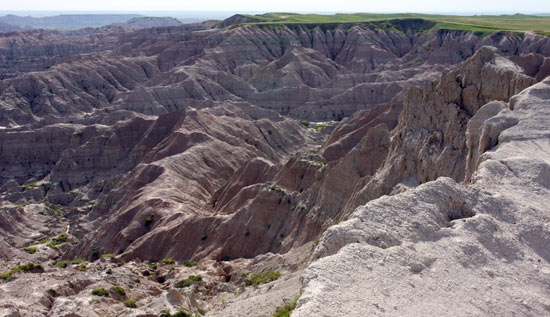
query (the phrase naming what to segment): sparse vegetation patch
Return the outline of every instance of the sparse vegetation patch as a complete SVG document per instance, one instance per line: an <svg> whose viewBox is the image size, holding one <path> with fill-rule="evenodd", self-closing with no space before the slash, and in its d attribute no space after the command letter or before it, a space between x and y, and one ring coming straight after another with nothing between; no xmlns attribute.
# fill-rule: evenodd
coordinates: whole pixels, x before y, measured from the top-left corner
<svg viewBox="0 0 550 317"><path fill-rule="evenodd" d="M24 191L28 189L33 189L37 187L38 187L38 186L35 181L35 183L25 184L20 186L20 188Z"/></svg>
<svg viewBox="0 0 550 317"><path fill-rule="evenodd" d="M69 241L66 235L64 234L60 235L60 236L52 238L50 244L49 242L48 246L53 249L58 249L58 247L57 246L67 242Z"/></svg>
<svg viewBox="0 0 550 317"><path fill-rule="evenodd" d="M37 244L43 244L49 241L50 239L50 237L47 237L43 239L38 241Z"/></svg>
<svg viewBox="0 0 550 317"><path fill-rule="evenodd" d="M202 281L202 276L200 275L191 275L186 278L187 279L180 280L182 281L177 282L175 286L178 288L182 288L191 286L193 283Z"/></svg>
<svg viewBox="0 0 550 317"><path fill-rule="evenodd" d="M70 264L80 264L86 261L85 260L84 258L76 258L72 260L66 260L60 261L55 265L60 268L65 268Z"/></svg>
<svg viewBox="0 0 550 317"><path fill-rule="evenodd" d="M92 295L98 296L102 296L107 297L109 296L109 291L103 288L97 288L92 290Z"/></svg>
<svg viewBox="0 0 550 317"><path fill-rule="evenodd" d="M161 317L191 317L193 316L182 309L173 314L172 315L169 309L164 309L166 310L162 310L159 315Z"/></svg>
<svg viewBox="0 0 550 317"><path fill-rule="evenodd" d="M132 299L128 299L123 302L126 307L131 308L137 308L136 301Z"/></svg>
<svg viewBox="0 0 550 317"><path fill-rule="evenodd" d="M47 206L50 210L60 215L62 215L64 214L62 210L58 208L54 205L51 203L47 201L44 201L43 204Z"/></svg>
<svg viewBox="0 0 550 317"><path fill-rule="evenodd" d="M43 267L41 264L27 263L27 264L11 268L9 271L4 272L0 273L0 280L4 280L2 281L7 282L12 281L16 273L21 273L33 271L39 271L39 272L43 271Z"/></svg>
<svg viewBox="0 0 550 317"><path fill-rule="evenodd" d="M124 288L123 288L119 285L115 285L111 287L111 290L115 292L118 295L122 297L126 295Z"/></svg>
<svg viewBox="0 0 550 317"><path fill-rule="evenodd" d="M144 227L148 227L152 224L153 220L153 215L151 214L150 216L146 217L144 225L146 226Z"/></svg>
<svg viewBox="0 0 550 317"><path fill-rule="evenodd" d="M263 284L271 282L277 280L281 275L280 271L276 270L275 271L271 271L263 273L256 273L252 274L250 278L247 280L247 284L256 287L261 284Z"/></svg>
<svg viewBox="0 0 550 317"><path fill-rule="evenodd" d="M293 301L282 306L278 308L276 313L272 315L274 316L272 317L290 317L291 313L296 307L297 301L298 301L298 297L296 297Z"/></svg>
<svg viewBox="0 0 550 317"><path fill-rule="evenodd" d="M277 185L275 184L274 184L270 186L270 190L273 191L275 191L281 194L283 195L281 196L285 196L287 194L286 190L285 190Z"/></svg>
<svg viewBox="0 0 550 317"><path fill-rule="evenodd" d="M316 131L320 131L323 130L326 126L327 125L321 124L317 124L313 127Z"/></svg>

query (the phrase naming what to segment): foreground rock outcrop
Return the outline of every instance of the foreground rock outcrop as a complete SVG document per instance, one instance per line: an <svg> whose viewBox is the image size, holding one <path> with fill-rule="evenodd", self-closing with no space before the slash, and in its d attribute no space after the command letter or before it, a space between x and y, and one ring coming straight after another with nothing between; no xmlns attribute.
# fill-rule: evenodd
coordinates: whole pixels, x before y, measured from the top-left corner
<svg viewBox="0 0 550 317"><path fill-rule="evenodd" d="M411 316L430 314L461 316L514 314L547 315L550 310L547 304L550 267L547 246L550 234L545 224L548 220L546 210L550 200L550 131L546 123L550 120L550 80L546 80L512 97L508 103L499 103L496 112L494 103L487 103L472 120L484 120L479 124L469 126L469 136L478 135L469 144L485 144L480 155L480 148L469 147L469 157L478 152L473 168L472 184L459 184L449 178L442 177L400 194L381 197L357 209L348 220L327 230L314 251L317 260L309 265L302 276L304 288L294 316L328 316L335 315L358 316L372 315ZM481 140L490 134L490 144ZM482 131L474 134L474 129ZM524 291L529 284L529 292Z"/></svg>

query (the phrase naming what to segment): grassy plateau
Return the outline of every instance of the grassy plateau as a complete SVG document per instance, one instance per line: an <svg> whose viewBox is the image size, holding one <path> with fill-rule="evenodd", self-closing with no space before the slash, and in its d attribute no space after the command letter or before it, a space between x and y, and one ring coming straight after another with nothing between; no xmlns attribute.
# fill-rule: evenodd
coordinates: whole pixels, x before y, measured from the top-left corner
<svg viewBox="0 0 550 317"><path fill-rule="evenodd" d="M267 13L259 15L241 15L255 20L244 24L260 25L313 24L342 23L352 23L371 22L394 19L406 19L419 18L435 22L435 28L441 29L464 30L482 32L511 31L534 31L541 34L550 35L550 16L539 16L518 14L512 15L482 15L468 16L446 15L424 14L411 13L379 14L364 13L327 15L311 14L281 13Z"/></svg>

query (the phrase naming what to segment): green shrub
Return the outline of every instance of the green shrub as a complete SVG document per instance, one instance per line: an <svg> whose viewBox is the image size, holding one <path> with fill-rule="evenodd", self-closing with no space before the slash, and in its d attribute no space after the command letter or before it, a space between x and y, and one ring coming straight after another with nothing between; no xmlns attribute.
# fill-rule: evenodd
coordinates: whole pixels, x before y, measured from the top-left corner
<svg viewBox="0 0 550 317"><path fill-rule="evenodd" d="M108 297L109 295L109 291L103 288L98 288L93 290L92 291L92 295L99 296L103 296Z"/></svg>
<svg viewBox="0 0 550 317"><path fill-rule="evenodd" d="M57 244L60 244L65 243L69 241L66 235L65 234L61 234L61 235L52 239L53 242Z"/></svg>
<svg viewBox="0 0 550 317"><path fill-rule="evenodd" d="M123 288L119 285L115 285L111 287L111 291L112 290L118 295L122 297L126 295L126 293L124 289L125 288Z"/></svg>
<svg viewBox="0 0 550 317"><path fill-rule="evenodd" d="M66 235L64 234L60 235L60 236L52 238L50 244L49 242L48 246L53 249L58 249L58 247L57 246L67 242L69 241Z"/></svg>
<svg viewBox="0 0 550 317"><path fill-rule="evenodd" d="M260 284L269 283L269 282L277 280L280 276L280 271L275 270L277 271L272 271L264 273L257 273L253 274L247 282L247 284L257 287Z"/></svg>
<svg viewBox="0 0 550 317"><path fill-rule="evenodd" d="M176 261L172 259L162 259L160 262L163 264L172 264L176 263Z"/></svg>
<svg viewBox="0 0 550 317"><path fill-rule="evenodd" d="M90 255L91 255L93 261L95 261L98 257L99 259L99 252L97 248L92 248L91 251Z"/></svg>
<svg viewBox="0 0 550 317"><path fill-rule="evenodd" d="M35 181L34 183L26 184L20 186L20 188L24 191L28 189L33 189L37 187L38 186Z"/></svg>
<svg viewBox="0 0 550 317"><path fill-rule="evenodd" d="M103 254L99 257L104 258L110 258L115 257L115 255L111 253L106 253L108 254Z"/></svg>
<svg viewBox="0 0 550 317"><path fill-rule="evenodd" d="M56 207L56 206L49 202L46 201L42 203L47 206L50 210L60 215L62 215L64 214L62 210Z"/></svg>
<svg viewBox="0 0 550 317"><path fill-rule="evenodd" d="M162 310L159 315L161 317L173 317L171 316L178 317L192 317L192 315L186 312L182 309L181 309L173 315L171 314L169 309L164 309L166 310Z"/></svg>
<svg viewBox="0 0 550 317"><path fill-rule="evenodd" d="M49 241L50 239L50 237L47 237L43 239L38 241L37 244L43 244Z"/></svg>
<svg viewBox="0 0 550 317"><path fill-rule="evenodd" d="M191 275L187 278L194 282L198 282L202 281L202 276L200 275Z"/></svg>
<svg viewBox="0 0 550 317"><path fill-rule="evenodd" d="M148 267L151 269L156 270L157 268L157 264L155 263L150 263L152 264L148 264Z"/></svg>
<svg viewBox="0 0 550 317"><path fill-rule="evenodd" d="M296 307L297 301L298 301L298 297L296 297L292 302L284 305L278 308L277 312L274 315L273 313L273 317L290 317L291 313Z"/></svg>
<svg viewBox="0 0 550 317"><path fill-rule="evenodd" d="M28 247L30 248L26 248L23 250L30 254L34 254L35 253L37 249L34 247Z"/></svg>
<svg viewBox="0 0 550 317"><path fill-rule="evenodd" d="M282 194L280 195L285 196L287 194L286 190L276 185L272 185L270 188L271 191L277 191L275 192Z"/></svg>
<svg viewBox="0 0 550 317"><path fill-rule="evenodd" d="M137 307L136 302L136 301L132 299L128 299L123 302L125 306L131 308L135 308Z"/></svg>
<svg viewBox="0 0 550 317"><path fill-rule="evenodd" d="M177 317L192 317L192 315L188 313L181 309L172 316Z"/></svg>
<svg viewBox="0 0 550 317"><path fill-rule="evenodd" d="M169 309L164 309L166 310L162 310L159 314L159 317L171 317L171 314Z"/></svg>
<svg viewBox="0 0 550 317"><path fill-rule="evenodd" d="M201 315L205 315L206 313L206 311L205 310L201 308L197 308L198 313Z"/></svg>
<svg viewBox="0 0 550 317"><path fill-rule="evenodd" d="M310 124L310 122L305 120L301 120L298 122L304 126L304 127L308 127Z"/></svg>
<svg viewBox="0 0 550 317"><path fill-rule="evenodd" d="M0 275L0 280L6 281L6 282L11 280L12 278L12 276L11 271L6 271L8 272L1 272Z"/></svg>
<svg viewBox="0 0 550 317"><path fill-rule="evenodd" d="M195 261L186 261L185 263L184 261L184 266L187 267L192 267L197 265L197 262Z"/></svg>
<svg viewBox="0 0 550 317"><path fill-rule="evenodd" d="M18 267L16 268L22 271L22 272L26 272L37 269L42 270L43 270L43 266L40 264L28 263L26 264Z"/></svg>
<svg viewBox="0 0 550 317"><path fill-rule="evenodd" d="M86 272L87 270L87 266L83 264L81 264L79 268L79 271Z"/></svg>
<svg viewBox="0 0 550 317"><path fill-rule="evenodd" d="M145 227L149 227L152 224L153 220L153 215L148 216L145 220L145 224L144 222Z"/></svg>
<svg viewBox="0 0 550 317"><path fill-rule="evenodd" d="M180 280L182 281L177 282L175 286L178 288L182 288L191 286L194 282L198 282L202 281L202 276L200 275L190 275L186 279Z"/></svg>
<svg viewBox="0 0 550 317"><path fill-rule="evenodd" d="M60 268L66 268L68 266L69 262L68 260L63 260L65 261L61 261L57 263L56 262L56 266Z"/></svg>
<svg viewBox="0 0 550 317"><path fill-rule="evenodd" d="M84 258L76 258L72 260L64 260L57 263L56 264L57 267L61 268L65 268L70 264L80 264L86 261L85 260Z"/></svg>
<svg viewBox="0 0 550 317"><path fill-rule="evenodd" d="M44 267L40 264L28 263L17 267L13 267L8 271L0 273L0 280L2 280L6 282L8 282L12 280L15 274L19 273L28 272L34 270L38 270L42 271Z"/></svg>
<svg viewBox="0 0 550 317"><path fill-rule="evenodd" d="M325 125L321 124L318 124L313 127L316 131L321 131L324 127L325 129Z"/></svg>

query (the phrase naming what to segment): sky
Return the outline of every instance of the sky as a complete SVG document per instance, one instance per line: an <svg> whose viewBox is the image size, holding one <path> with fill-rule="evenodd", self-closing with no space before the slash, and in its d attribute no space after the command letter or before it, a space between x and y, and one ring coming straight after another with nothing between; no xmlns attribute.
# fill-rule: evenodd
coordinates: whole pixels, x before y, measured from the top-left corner
<svg viewBox="0 0 550 317"><path fill-rule="evenodd" d="M283 0L269 1L247 0L143 0L91 0L86 1L72 0L20 0L16 1L0 0L0 12L13 11L133 11L220 11L243 12L247 11L266 12L378 12L459 13L477 14L482 13L550 13L550 0L465 0L453 1L431 0L349 0L345 1L307 0Z"/></svg>

